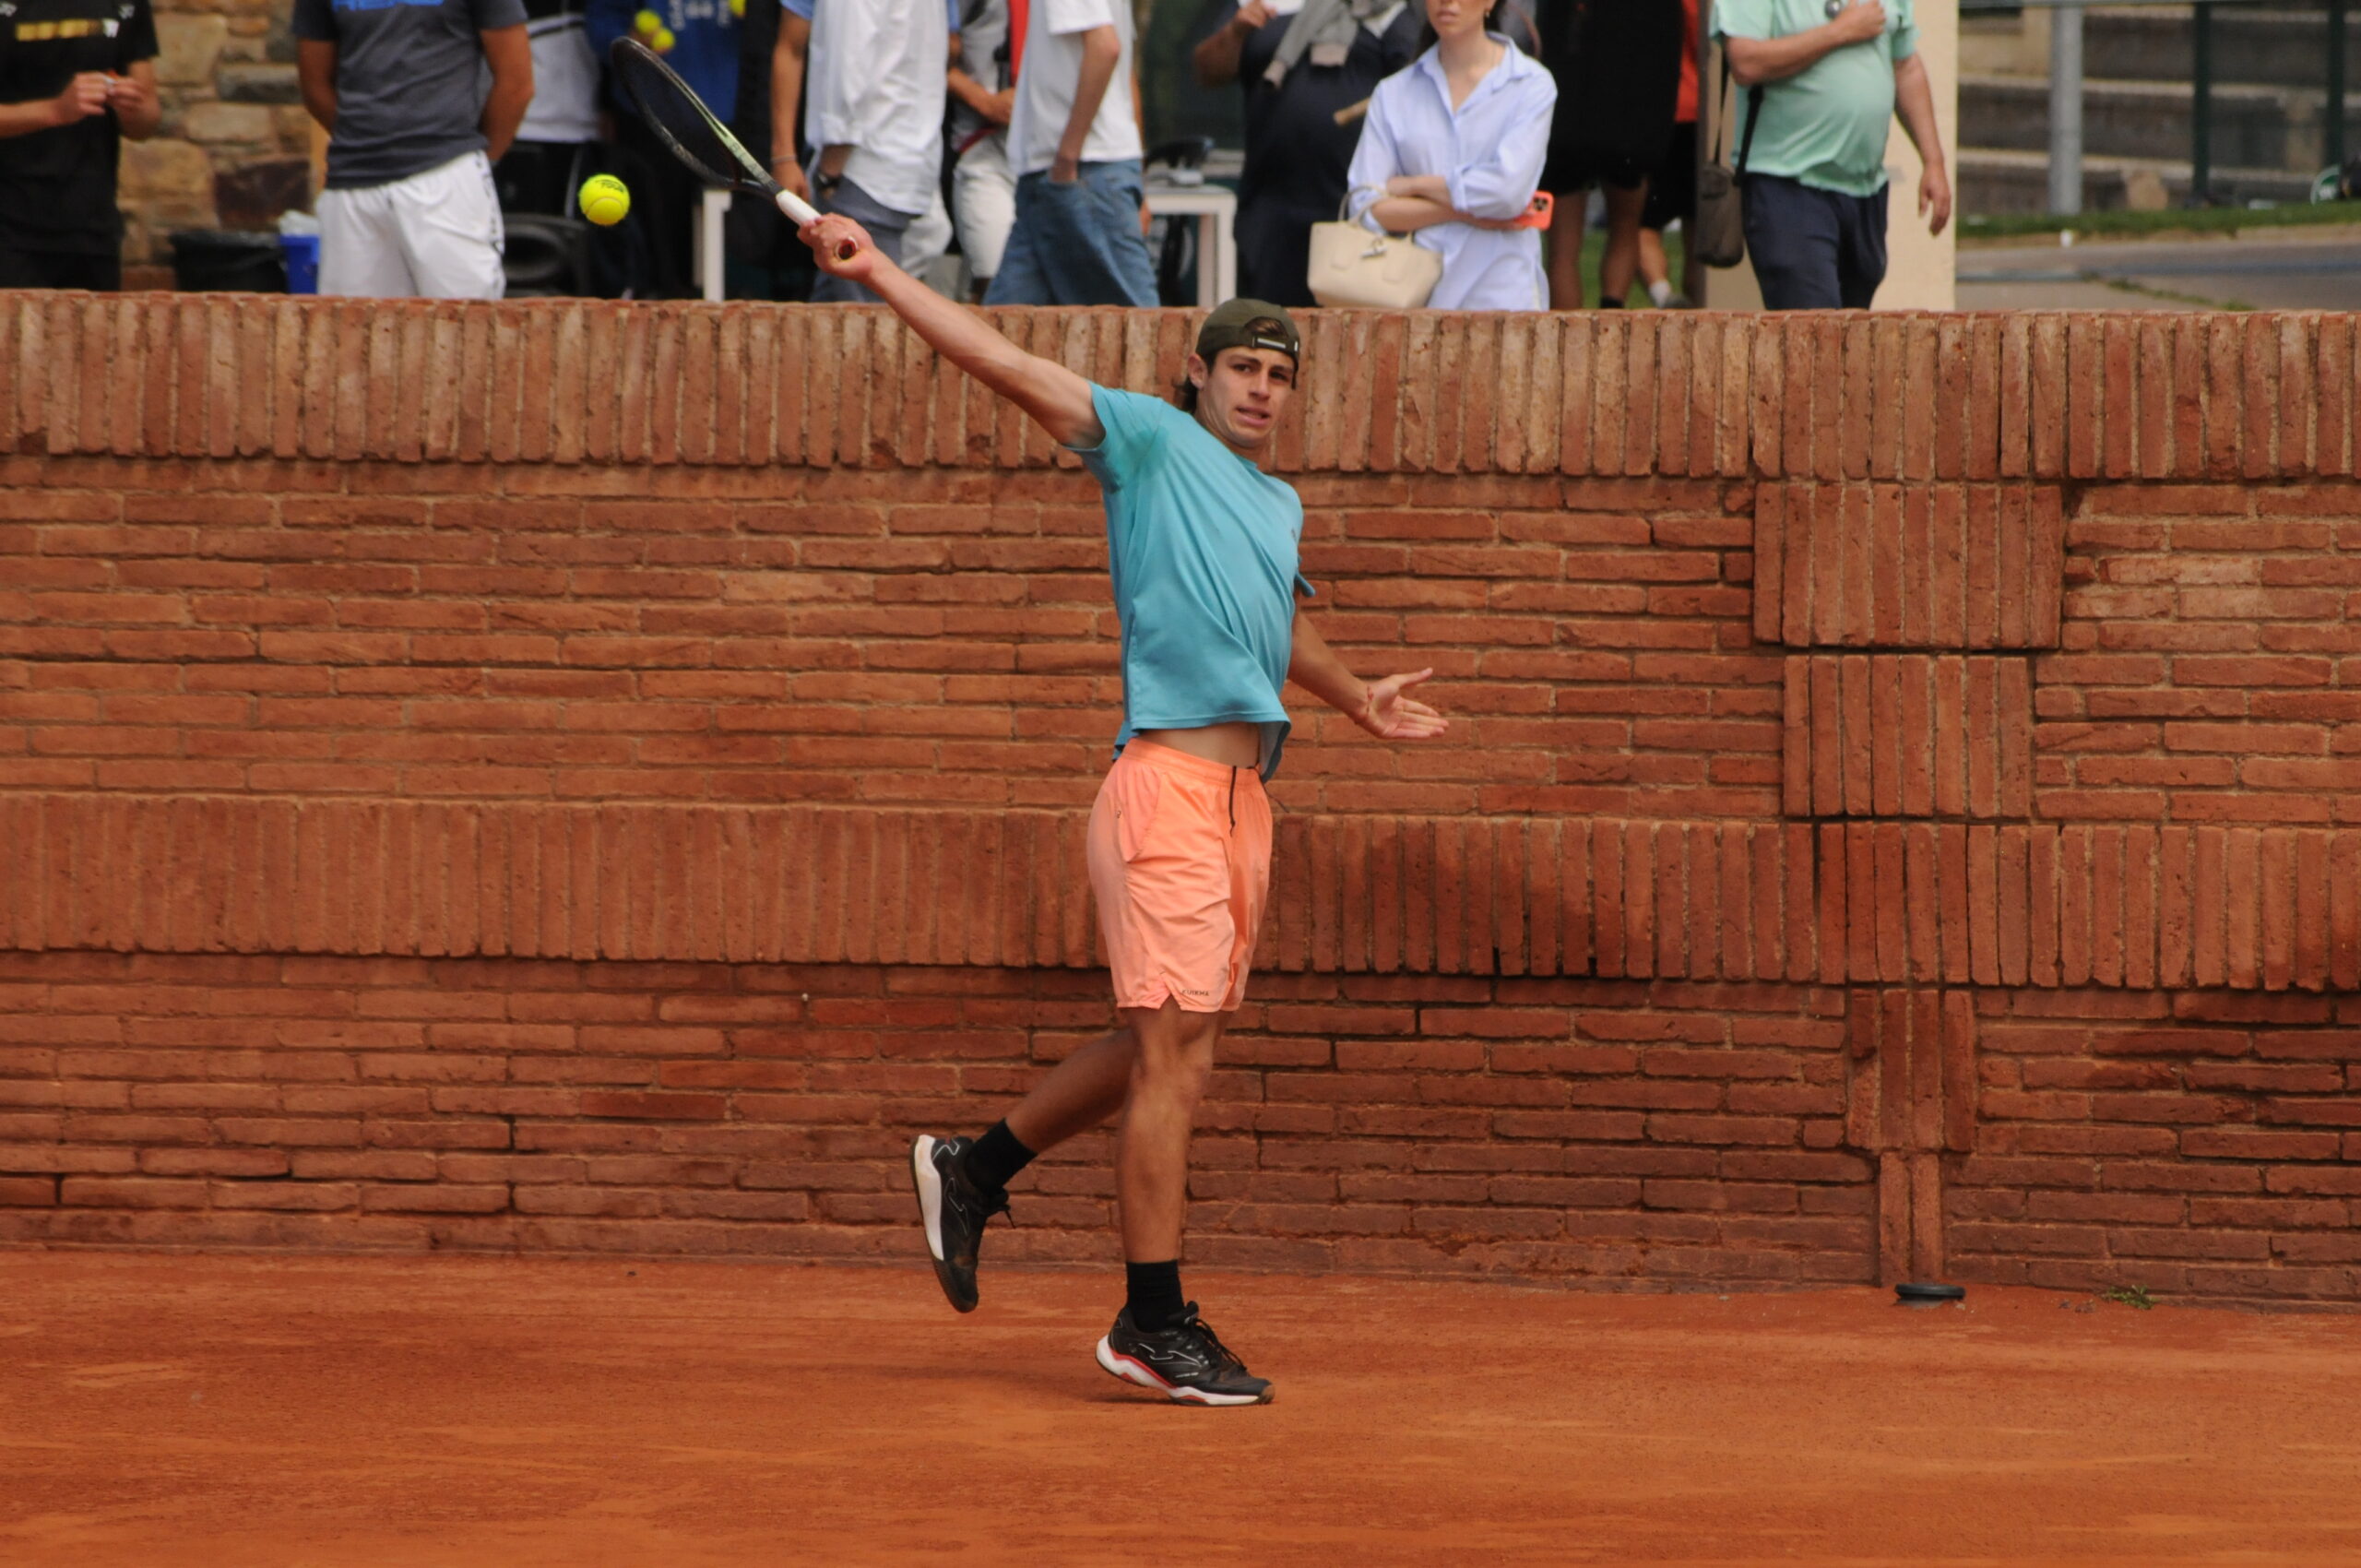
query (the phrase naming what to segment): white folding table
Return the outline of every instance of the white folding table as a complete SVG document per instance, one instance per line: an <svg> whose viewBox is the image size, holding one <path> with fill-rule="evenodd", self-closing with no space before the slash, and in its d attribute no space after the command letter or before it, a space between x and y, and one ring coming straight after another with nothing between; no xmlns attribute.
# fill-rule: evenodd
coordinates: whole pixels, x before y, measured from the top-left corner
<svg viewBox="0 0 2361 1568"><path fill-rule="evenodd" d="M1236 291L1236 261L1234 227L1237 201L1234 192L1218 184L1178 185L1150 182L1145 187L1145 201L1151 215L1198 220L1197 305L1209 309L1229 299Z"/></svg>
<svg viewBox="0 0 2361 1568"><path fill-rule="evenodd" d="M1179 219L1195 218L1198 227L1197 304L1209 309L1231 297L1237 291L1234 224L1237 203L1234 192L1216 184L1184 186L1152 183L1145 187L1145 201L1151 215ZM728 189L707 188L702 194L694 230L694 267L703 299L718 303L724 298L723 223L732 195Z"/></svg>

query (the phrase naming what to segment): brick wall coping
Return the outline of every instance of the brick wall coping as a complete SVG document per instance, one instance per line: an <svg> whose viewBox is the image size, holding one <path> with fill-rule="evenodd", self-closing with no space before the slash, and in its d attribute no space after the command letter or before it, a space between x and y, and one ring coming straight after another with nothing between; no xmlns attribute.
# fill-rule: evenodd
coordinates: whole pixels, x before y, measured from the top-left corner
<svg viewBox="0 0 2361 1568"><path fill-rule="evenodd" d="M2167 315L2147 313L1482 315L1306 312L1306 386L1278 440L1279 470L1928 480L2033 478L2234 481L2352 475L2361 446L2354 315L2311 312ZM619 465L1029 468L1060 462L1046 436L936 357L881 308L522 300L496 304L283 299L270 296L0 293L0 451L156 457ZM1179 378L1195 312L1016 309L985 313L1011 339L1108 384L1157 392Z"/></svg>

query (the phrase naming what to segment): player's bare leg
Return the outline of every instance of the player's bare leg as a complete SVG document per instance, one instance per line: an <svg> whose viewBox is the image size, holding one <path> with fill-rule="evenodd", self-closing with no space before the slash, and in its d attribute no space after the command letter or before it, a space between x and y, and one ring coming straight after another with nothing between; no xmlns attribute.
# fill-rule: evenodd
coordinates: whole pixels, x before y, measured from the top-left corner
<svg viewBox="0 0 2361 1568"><path fill-rule="evenodd" d="M1186 1011L1169 1001L1159 1010L1132 1009L1125 1014L1137 1044L1117 1148L1117 1188L1127 1274L1128 1304L1096 1352L1101 1367L1115 1376L1186 1402L1212 1405L1267 1403L1273 1393L1268 1380L1253 1377L1202 1321L1193 1303L1182 1300L1178 1266L1188 1198L1189 1150L1194 1118L1212 1073L1216 1047L1231 1014Z"/></svg>
<svg viewBox="0 0 2361 1568"><path fill-rule="evenodd" d="M1187 1199L1188 1154L1194 1115L1211 1074L1215 1046L1231 1015L1184 1011L1169 1001L1160 1010L1127 1010L1130 1032L1136 1039L1115 1161L1121 1235L1127 1263L1144 1265L1179 1260Z"/></svg>
<svg viewBox="0 0 2361 1568"><path fill-rule="evenodd" d="M1122 1108L1133 1083L1138 1040L1130 1023L1087 1041L1054 1066L1004 1119L1010 1133L1036 1156L1100 1124Z"/></svg>

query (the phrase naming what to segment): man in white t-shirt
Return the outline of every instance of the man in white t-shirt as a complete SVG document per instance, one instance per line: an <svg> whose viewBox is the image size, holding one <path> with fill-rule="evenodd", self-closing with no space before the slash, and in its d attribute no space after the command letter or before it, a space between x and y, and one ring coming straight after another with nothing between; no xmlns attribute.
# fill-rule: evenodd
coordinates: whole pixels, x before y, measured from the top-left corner
<svg viewBox="0 0 2361 1568"><path fill-rule="evenodd" d="M1129 0L1033 0L1029 13L1007 146L1010 167L1017 176L1014 226L985 302L989 304L1154 306L1157 302L1155 276L1139 222L1143 197L1142 148L1133 94L1133 28Z"/></svg>
<svg viewBox="0 0 2361 1568"><path fill-rule="evenodd" d="M863 226L879 250L899 263L907 232L938 199L952 11L940 0L788 0L787 12L810 18L809 66L804 105L808 139L818 150L809 175L814 205L824 213L840 213ZM875 303L875 296L859 283L823 273L812 295L813 303Z"/></svg>

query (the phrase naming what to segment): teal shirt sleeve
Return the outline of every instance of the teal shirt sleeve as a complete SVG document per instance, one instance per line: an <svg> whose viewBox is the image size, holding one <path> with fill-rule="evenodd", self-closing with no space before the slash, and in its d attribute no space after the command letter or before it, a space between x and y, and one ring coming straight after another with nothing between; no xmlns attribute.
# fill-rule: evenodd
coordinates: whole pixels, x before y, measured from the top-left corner
<svg viewBox="0 0 2361 1568"><path fill-rule="evenodd" d="M1910 0L1895 0L1895 25L1891 35L1891 57L1897 64L1913 57L1916 50L1918 31L1916 24L1915 6Z"/></svg>
<svg viewBox="0 0 2361 1568"><path fill-rule="evenodd" d="M1086 469L1109 490L1120 490L1157 444L1160 436L1160 417L1169 406L1142 395L1092 385L1093 410L1102 426L1102 440L1094 447L1074 449Z"/></svg>
<svg viewBox="0 0 2361 1568"><path fill-rule="evenodd" d="M1770 0L1723 0L1713 6L1713 31L1715 37L1725 39L1733 37L1755 41L1764 41L1775 36L1774 6Z"/></svg>

